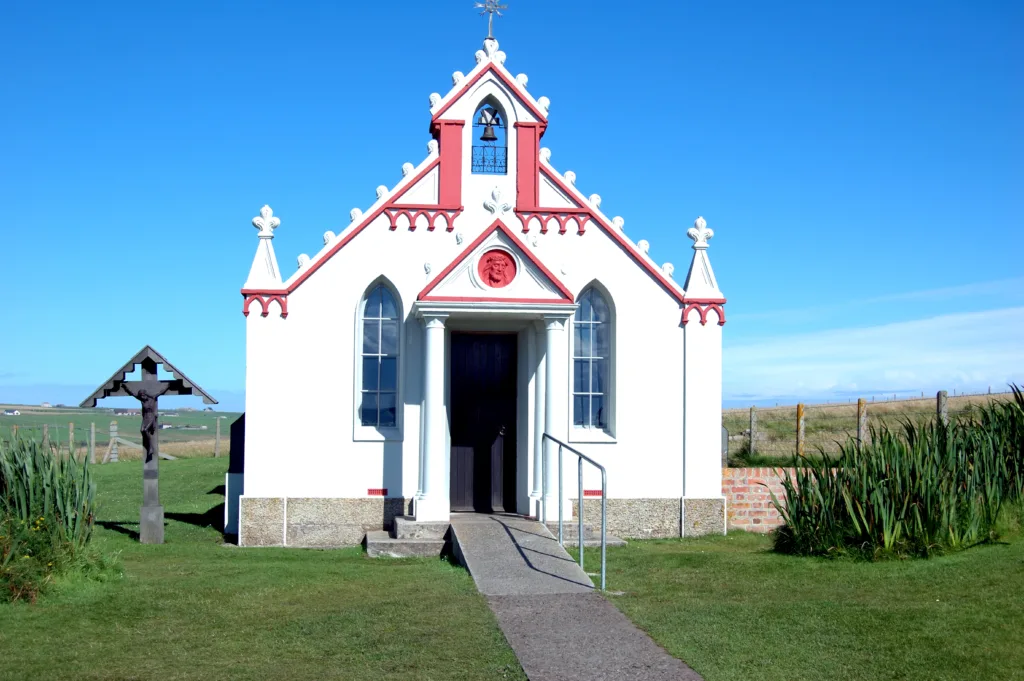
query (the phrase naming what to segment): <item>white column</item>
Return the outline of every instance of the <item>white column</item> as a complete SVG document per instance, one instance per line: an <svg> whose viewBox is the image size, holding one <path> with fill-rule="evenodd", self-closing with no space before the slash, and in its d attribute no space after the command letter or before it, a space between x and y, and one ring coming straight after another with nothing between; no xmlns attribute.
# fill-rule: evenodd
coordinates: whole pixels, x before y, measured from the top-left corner
<svg viewBox="0 0 1024 681"><path fill-rule="evenodd" d="M450 462L450 453L446 447L446 418L444 400L445 368L445 326L446 314L423 314L424 329L424 389L422 461L422 496L415 505L416 521L448 521L450 517L450 501L447 481Z"/></svg>
<svg viewBox="0 0 1024 681"><path fill-rule="evenodd" d="M568 425L567 409L568 403L568 375L567 358L568 348L565 332L567 316L545 316L545 366L544 431L561 441L567 441ZM548 441L545 447L547 460L543 478L544 506L545 522L554 522L558 520L558 446ZM563 478L563 518L567 520L572 517L572 506L565 501L576 479ZM563 451L563 462L567 464L571 455Z"/></svg>
<svg viewBox="0 0 1024 681"><path fill-rule="evenodd" d="M545 406L546 376L545 349L546 335L543 331L544 327L538 323L533 330L534 406L534 435L532 468L533 484L530 496L532 503L538 504L542 498L543 464L543 451L544 445L543 434L545 430ZM530 510L536 510L540 518L539 508Z"/></svg>

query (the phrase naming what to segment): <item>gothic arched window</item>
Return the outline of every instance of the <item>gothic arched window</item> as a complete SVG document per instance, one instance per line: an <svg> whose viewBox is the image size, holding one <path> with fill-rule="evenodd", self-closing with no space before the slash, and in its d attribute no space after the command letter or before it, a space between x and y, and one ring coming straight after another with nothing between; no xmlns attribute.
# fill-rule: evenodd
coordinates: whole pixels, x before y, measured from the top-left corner
<svg viewBox="0 0 1024 681"><path fill-rule="evenodd" d="M507 174L507 123L504 113L496 104L486 102L478 108L474 116L472 148L472 172L482 174Z"/></svg>
<svg viewBox="0 0 1024 681"><path fill-rule="evenodd" d="M395 296L383 283L377 283L367 292L361 310L362 345L361 350L361 398L359 410L361 425L380 428L397 428L398 410L398 376L399 338L401 315Z"/></svg>
<svg viewBox="0 0 1024 681"><path fill-rule="evenodd" d="M608 304L601 292L591 286L578 297L579 306L574 316L573 357L573 422L575 426L605 430L610 427L612 366L612 320Z"/></svg>

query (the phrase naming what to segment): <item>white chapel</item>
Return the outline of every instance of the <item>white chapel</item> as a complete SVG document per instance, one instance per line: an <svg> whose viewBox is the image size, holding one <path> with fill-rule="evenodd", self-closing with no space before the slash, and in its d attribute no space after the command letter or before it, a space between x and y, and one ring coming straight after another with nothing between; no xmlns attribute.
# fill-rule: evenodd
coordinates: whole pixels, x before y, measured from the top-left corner
<svg viewBox="0 0 1024 681"><path fill-rule="evenodd" d="M712 231L700 217L685 234L694 242L685 278L650 260L647 242L629 237L622 218L604 215L599 194L580 191L574 172L557 170L542 139L549 124L549 99L530 94L526 74L512 75L496 40L486 39L471 71L454 73L449 93L430 95L430 130L425 159L402 166L402 178L394 187L379 186L372 206L352 209L348 226L337 234L327 231L318 253L298 256L298 270L283 276L272 243L280 221L266 205L252 221L259 231L255 258L242 290L246 330L246 388L243 461L229 470L227 528L245 546L333 547L359 544L367 532L388 528L399 515L426 522L447 522L453 513L511 513L558 520L558 441L577 449L607 468L608 531L623 537L666 537L725 532L721 461L721 352L725 302L707 256ZM567 520L580 509L575 456L565 457L562 506ZM581 505L588 520L602 493L600 476L588 466Z"/></svg>

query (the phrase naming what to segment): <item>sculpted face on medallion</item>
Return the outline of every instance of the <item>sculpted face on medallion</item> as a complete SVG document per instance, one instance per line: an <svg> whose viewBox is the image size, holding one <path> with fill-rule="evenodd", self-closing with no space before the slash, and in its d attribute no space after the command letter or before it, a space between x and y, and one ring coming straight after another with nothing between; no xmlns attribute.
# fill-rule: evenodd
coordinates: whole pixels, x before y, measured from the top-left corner
<svg viewBox="0 0 1024 681"><path fill-rule="evenodd" d="M480 259L478 263L478 273L482 282L486 285L493 288L502 288L508 285L516 277L516 263L510 254L502 250L496 249L487 252Z"/></svg>

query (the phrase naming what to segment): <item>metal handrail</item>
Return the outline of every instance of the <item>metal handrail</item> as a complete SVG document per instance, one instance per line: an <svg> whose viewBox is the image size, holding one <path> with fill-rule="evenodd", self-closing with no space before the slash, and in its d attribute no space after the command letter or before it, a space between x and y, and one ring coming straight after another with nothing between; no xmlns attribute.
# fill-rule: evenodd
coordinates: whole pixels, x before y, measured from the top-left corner
<svg viewBox="0 0 1024 681"><path fill-rule="evenodd" d="M584 565L584 503L583 480L583 462L586 461L600 470L602 490L601 499L601 591L606 590L606 564L607 478L606 468L581 452L547 433L543 433L543 440L549 440L558 445L558 542L564 549L563 530L563 468L562 450L567 449L578 457L578 532L579 564L582 571ZM543 469L545 476L548 470L547 447L543 447ZM543 494L545 522L548 517L546 504L549 494Z"/></svg>

